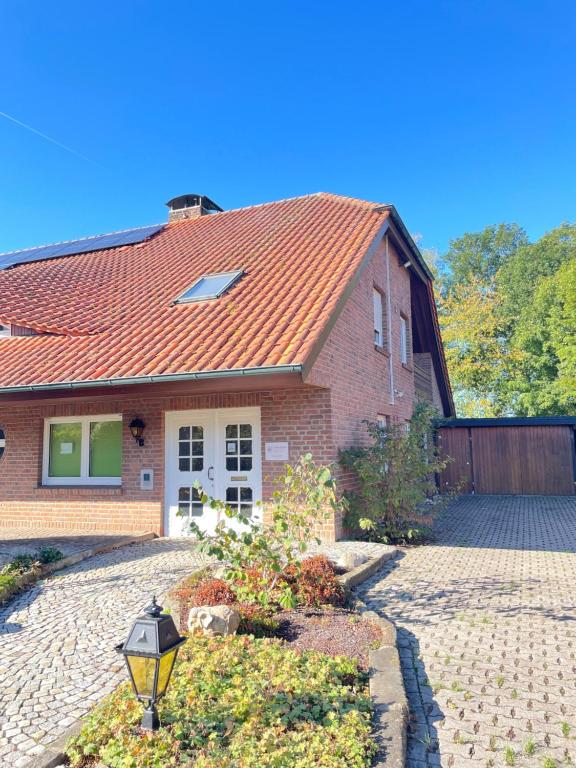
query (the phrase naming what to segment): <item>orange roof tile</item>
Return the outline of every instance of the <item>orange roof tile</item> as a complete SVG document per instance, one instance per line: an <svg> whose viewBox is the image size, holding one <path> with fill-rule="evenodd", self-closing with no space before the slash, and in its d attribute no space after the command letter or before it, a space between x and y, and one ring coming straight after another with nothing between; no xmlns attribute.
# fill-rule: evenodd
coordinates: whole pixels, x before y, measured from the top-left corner
<svg viewBox="0 0 576 768"><path fill-rule="evenodd" d="M0 338L0 388L203 372L303 364L366 251L389 213L375 204L323 193L171 223L144 243L30 263L0 271L0 322L30 327L47 335ZM217 300L185 304L173 302L203 274L231 271L244 268L246 274Z"/></svg>

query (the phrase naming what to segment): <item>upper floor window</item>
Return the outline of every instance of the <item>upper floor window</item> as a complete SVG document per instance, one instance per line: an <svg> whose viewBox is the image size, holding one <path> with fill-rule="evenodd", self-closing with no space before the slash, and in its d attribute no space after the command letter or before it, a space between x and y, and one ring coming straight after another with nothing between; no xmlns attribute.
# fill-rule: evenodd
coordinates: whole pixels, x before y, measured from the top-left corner
<svg viewBox="0 0 576 768"><path fill-rule="evenodd" d="M375 346L382 348L384 344L383 307L383 295L378 289L374 288L373 291L373 305L374 327L374 342Z"/></svg>
<svg viewBox="0 0 576 768"><path fill-rule="evenodd" d="M0 324L0 337L4 337L11 336L11 327L10 325Z"/></svg>
<svg viewBox="0 0 576 768"><path fill-rule="evenodd" d="M58 417L45 420L43 468L43 484L48 485L120 485L122 468L122 415L98 416L84 417Z"/></svg>
<svg viewBox="0 0 576 768"><path fill-rule="evenodd" d="M409 359L409 330L408 321L405 316L401 315L400 318L400 360L402 364L407 364Z"/></svg>

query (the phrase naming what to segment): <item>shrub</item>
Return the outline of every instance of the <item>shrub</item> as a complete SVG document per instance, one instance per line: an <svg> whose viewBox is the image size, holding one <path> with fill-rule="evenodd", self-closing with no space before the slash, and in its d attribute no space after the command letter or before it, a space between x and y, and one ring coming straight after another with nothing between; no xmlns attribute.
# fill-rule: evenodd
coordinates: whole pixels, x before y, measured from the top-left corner
<svg viewBox="0 0 576 768"><path fill-rule="evenodd" d="M43 565L51 563L57 562L63 559L64 555L61 551L55 548L51 547L41 547L37 549L36 554L37 560Z"/></svg>
<svg viewBox="0 0 576 768"><path fill-rule="evenodd" d="M333 566L325 556L317 555L303 560L299 569L295 569L290 565L285 571L286 577L296 597L296 601L300 605L319 607L323 605L332 605L336 606L344 604L345 594L344 589L338 580Z"/></svg>
<svg viewBox="0 0 576 768"><path fill-rule="evenodd" d="M126 683L105 699L84 719L81 733L70 742L65 750L74 768L102 762L113 768L185 768L266 768L322 766L326 768L369 768L376 747L371 736L371 707L366 676L359 671L356 661L342 657L333 658L317 652L296 653L280 641L245 637L207 638L196 636L182 647L167 694L160 702L159 711L164 727L157 731L144 734L137 729L143 711Z"/></svg>
<svg viewBox="0 0 576 768"><path fill-rule="evenodd" d="M257 638L268 637L274 637L278 631L279 623L273 616L271 611L258 605L250 604L236 604L233 606L240 614L241 619L238 632L241 634L252 635Z"/></svg>
<svg viewBox="0 0 576 768"><path fill-rule="evenodd" d="M3 569L0 573L0 600L2 597L2 592L9 592L15 587L16 583L16 577L12 574L6 572Z"/></svg>
<svg viewBox="0 0 576 768"><path fill-rule="evenodd" d="M27 554L22 554L17 556L3 568L4 572L21 575L34 569L37 562L33 555Z"/></svg>
<svg viewBox="0 0 576 768"><path fill-rule="evenodd" d="M200 583L210 578L212 573L209 568L205 568L193 572L182 582L170 592L182 605L190 605L190 602L195 591Z"/></svg>
<svg viewBox="0 0 576 768"><path fill-rule="evenodd" d="M236 595L224 581L220 579L210 579L200 583L192 592L189 605L192 606L204 606L231 605L236 602Z"/></svg>
<svg viewBox="0 0 576 768"><path fill-rule="evenodd" d="M278 604L285 608L296 607L295 595L282 576L285 566L290 564L297 572L300 568L299 558L314 538L314 527L327 517L327 509L338 507L334 485L329 467L316 466L310 454L305 454L294 467L287 466L285 475L278 482L270 509L271 522L266 526L202 492L202 502L223 513L223 519L217 524L214 536L208 536L193 522L190 527L199 540L202 551L225 564L225 579L234 589L241 603L258 603L263 606Z"/></svg>
<svg viewBox="0 0 576 768"><path fill-rule="evenodd" d="M441 458L432 438L435 411L429 403L421 402L416 405L409 426L397 423L385 426L378 423L366 422L371 444L367 447L357 448L342 452L341 463L354 472L358 480L359 492L347 494L348 508L345 521L350 528L363 530L367 537L379 540L387 540L394 531L399 532L401 537L411 538L410 532L420 528L419 524L430 520L431 506L425 516L420 511L424 501L436 493L435 476L447 466L449 460Z"/></svg>

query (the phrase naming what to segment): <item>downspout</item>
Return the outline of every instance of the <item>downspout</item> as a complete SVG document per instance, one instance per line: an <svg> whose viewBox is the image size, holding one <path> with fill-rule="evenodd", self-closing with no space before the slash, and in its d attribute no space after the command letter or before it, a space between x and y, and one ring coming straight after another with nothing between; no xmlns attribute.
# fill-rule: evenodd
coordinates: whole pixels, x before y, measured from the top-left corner
<svg viewBox="0 0 576 768"><path fill-rule="evenodd" d="M389 361L389 378L390 394L389 405L395 405L393 358L392 329L392 313L391 292L390 269L390 261L388 235L385 235L385 242L386 268L386 300L387 322Z"/></svg>

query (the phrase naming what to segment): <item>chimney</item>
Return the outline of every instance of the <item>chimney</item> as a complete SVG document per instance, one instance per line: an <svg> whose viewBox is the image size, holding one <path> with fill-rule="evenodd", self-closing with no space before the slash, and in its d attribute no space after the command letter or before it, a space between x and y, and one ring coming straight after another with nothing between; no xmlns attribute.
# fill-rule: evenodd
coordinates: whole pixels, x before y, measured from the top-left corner
<svg viewBox="0 0 576 768"><path fill-rule="evenodd" d="M169 207L169 222L179 221L198 217L224 211L209 198L203 195L191 194L186 194L173 198L165 204Z"/></svg>

